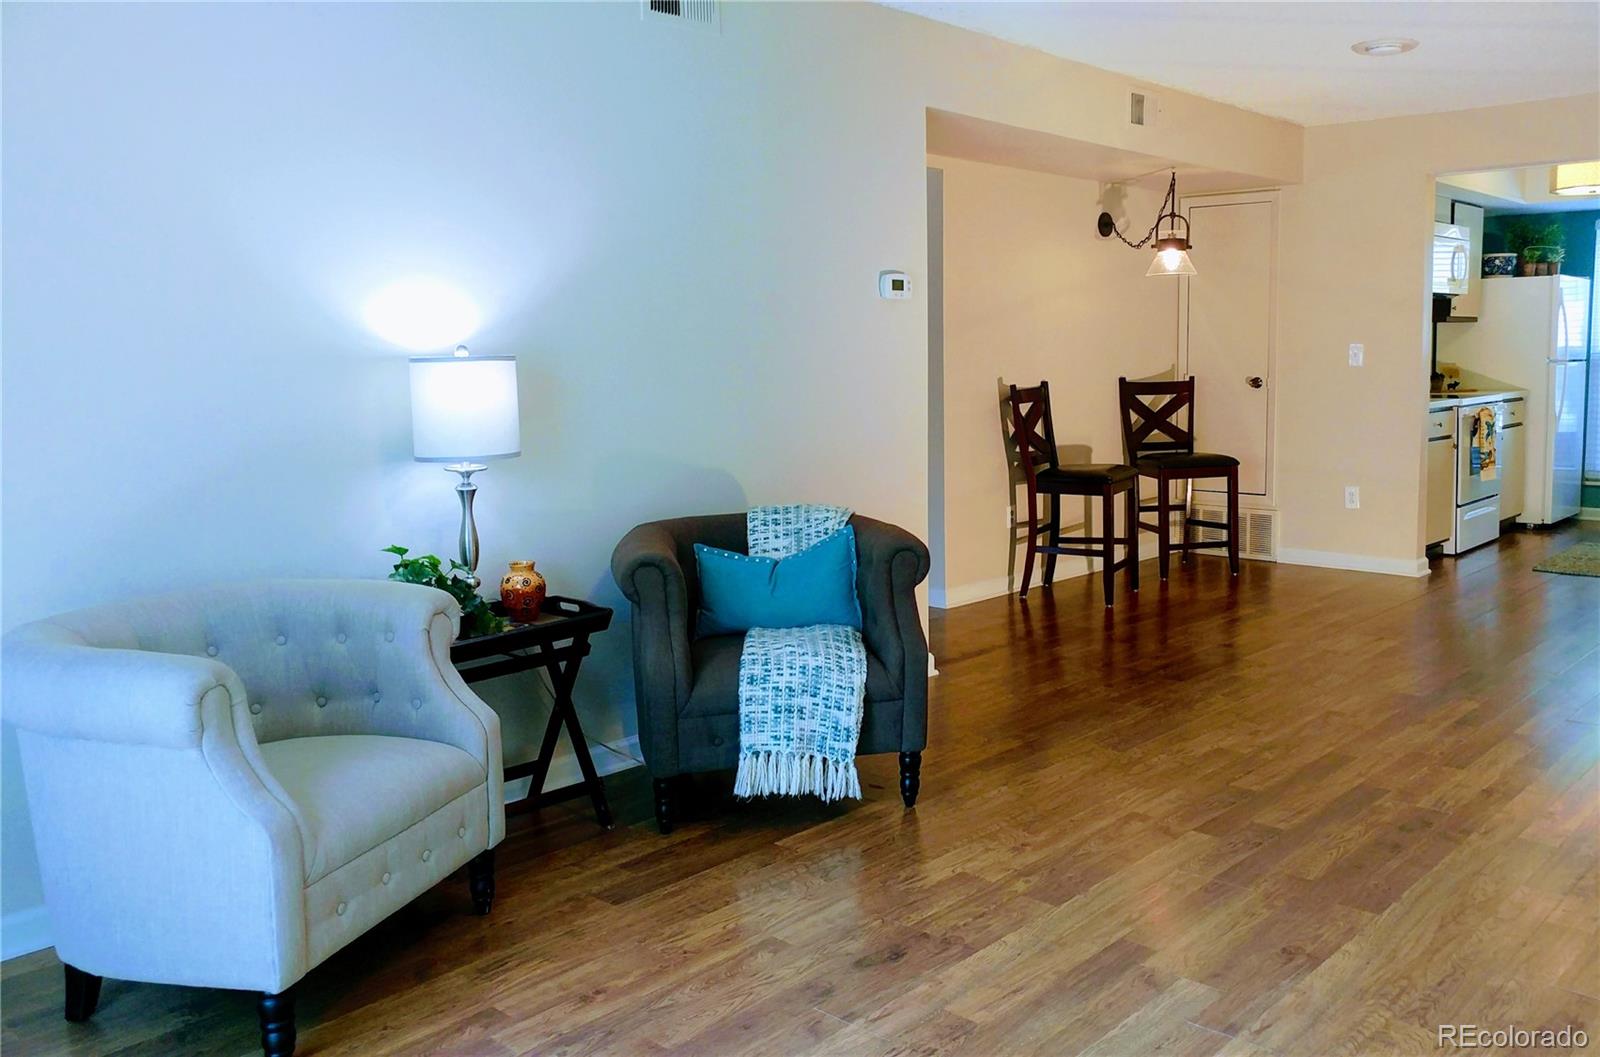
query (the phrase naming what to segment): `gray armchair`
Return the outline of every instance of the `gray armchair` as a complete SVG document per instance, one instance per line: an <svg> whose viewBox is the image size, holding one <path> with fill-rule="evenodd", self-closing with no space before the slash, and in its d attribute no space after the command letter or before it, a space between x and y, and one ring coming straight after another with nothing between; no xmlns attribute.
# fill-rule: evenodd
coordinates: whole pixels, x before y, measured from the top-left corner
<svg viewBox="0 0 1600 1057"><path fill-rule="evenodd" d="M656 817L662 833L669 832L676 819L672 779L682 774L735 768L739 755L738 674L743 635L695 637L694 624L700 601L693 546L698 543L743 553L747 550L745 514L721 514L679 518L638 525L621 540L612 557L612 575L632 606L632 636L639 737L654 784ZM868 667L859 754L899 753L901 793L907 808L913 806L919 790L921 754L926 742L928 652L914 591L930 570L926 545L901 528L855 514L851 519L858 551L857 590L861 606Z"/></svg>

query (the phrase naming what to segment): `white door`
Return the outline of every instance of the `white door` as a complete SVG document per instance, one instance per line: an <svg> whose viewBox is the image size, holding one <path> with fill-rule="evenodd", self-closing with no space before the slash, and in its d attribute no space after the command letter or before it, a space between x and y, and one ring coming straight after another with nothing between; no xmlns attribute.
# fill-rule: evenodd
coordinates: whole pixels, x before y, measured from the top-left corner
<svg viewBox="0 0 1600 1057"><path fill-rule="evenodd" d="M1197 450L1228 454L1240 459L1239 492L1270 502L1275 306L1274 302L1278 204L1276 192L1198 196L1185 199L1184 208L1190 223L1192 260L1198 274L1181 280L1179 320L1179 373L1196 377L1195 433ZM1223 481L1196 481L1197 490L1224 491Z"/></svg>

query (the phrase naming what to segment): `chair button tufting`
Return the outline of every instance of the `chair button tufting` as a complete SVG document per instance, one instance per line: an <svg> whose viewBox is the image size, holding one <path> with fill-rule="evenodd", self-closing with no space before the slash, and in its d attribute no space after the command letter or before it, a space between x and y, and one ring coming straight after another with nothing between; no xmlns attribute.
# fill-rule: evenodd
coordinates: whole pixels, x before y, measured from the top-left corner
<svg viewBox="0 0 1600 1057"><path fill-rule="evenodd" d="M391 874L388 872L384 872L381 879L382 884L387 885L391 882Z"/></svg>
<svg viewBox="0 0 1600 1057"><path fill-rule="evenodd" d="M724 739L720 736L713 736L711 739L711 743L715 746L720 746L724 744Z"/></svg>
<svg viewBox="0 0 1600 1057"><path fill-rule="evenodd" d="M340 901L336 908L336 914L342 916L345 914L348 908L346 902Z"/></svg>
<svg viewBox="0 0 1600 1057"><path fill-rule="evenodd" d="M263 706L259 701L251 701L248 707L250 714L260 714Z"/></svg>
<svg viewBox="0 0 1600 1057"><path fill-rule="evenodd" d="M422 706L422 699L419 697L412 697L411 704L414 710L419 710Z"/></svg>
<svg viewBox="0 0 1600 1057"><path fill-rule="evenodd" d="M328 700L326 696L318 696L316 699L316 703L319 708L326 707Z"/></svg>
<svg viewBox="0 0 1600 1057"><path fill-rule="evenodd" d="M275 640L276 644L281 646L286 644L286 636L279 634Z"/></svg>
<svg viewBox="0 0 1600 1057"><path fill-rule="evenodd" d="M432 855L431 849L425 849L421 854L421 859L425 862L431 861Z"/></svg>
<svg viewBox="0 0 1600 1057"><path fill-rule="evenodd" d="M389 631L385 633L385 641L390 642L394 642L395 635L393 631Z"/></svg>
<svg viewBox="0 0 1600 1057"><path fill-rule="evenodd" d="M342 632L336 635L337 641L341 644L347 642L347 635Z"/></svg>
<svg viewBox="0 0 1600 1057"><path fill-rule="evenodd" d="M382 697L381 692L374 691L371 696L373 703L380 703Z"/></svg>
<svg viewBox="0 0 1600 1057"><path fill-rule="evenodd" d="M458 828L458 837L464 839L467 833L467 829L464 825Z"/></svg>
<svg viewBox="0 0 1600 1057"><path fill-rule="evenodd" d="M214 657L218 655L218 648L214 645L208 645L206 648L207 655Z"/></svg>

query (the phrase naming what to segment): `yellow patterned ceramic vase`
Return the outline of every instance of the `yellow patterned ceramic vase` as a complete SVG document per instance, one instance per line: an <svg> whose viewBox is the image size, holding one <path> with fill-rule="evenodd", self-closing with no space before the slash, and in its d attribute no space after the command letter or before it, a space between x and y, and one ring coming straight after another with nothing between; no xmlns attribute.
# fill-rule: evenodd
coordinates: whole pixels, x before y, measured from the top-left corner
<svg viewBox="0 0 1600 1057"><path fill-rule="evenodd" d="M506 574L501 581L501 598L507 618L518 623L533 623L537 618L547 593L547 584L545 578L537 572L533 561L512 561Z"/></svg>

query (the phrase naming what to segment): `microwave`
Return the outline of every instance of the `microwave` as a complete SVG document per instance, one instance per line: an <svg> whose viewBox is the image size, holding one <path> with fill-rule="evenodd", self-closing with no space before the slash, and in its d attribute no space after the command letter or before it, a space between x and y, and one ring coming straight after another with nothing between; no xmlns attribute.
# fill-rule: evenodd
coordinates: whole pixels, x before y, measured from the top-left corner
<svg viewBox="0 0 1600 1057"><path fill-rule="evenodd" d="M1470 229L1453 224L1435 223L1432 256L1432 293L1457 297L1467 292L1469 283L1470 239Z"/></svg>

